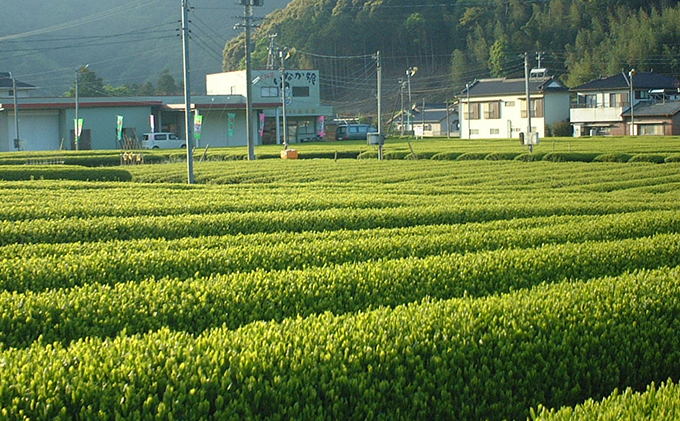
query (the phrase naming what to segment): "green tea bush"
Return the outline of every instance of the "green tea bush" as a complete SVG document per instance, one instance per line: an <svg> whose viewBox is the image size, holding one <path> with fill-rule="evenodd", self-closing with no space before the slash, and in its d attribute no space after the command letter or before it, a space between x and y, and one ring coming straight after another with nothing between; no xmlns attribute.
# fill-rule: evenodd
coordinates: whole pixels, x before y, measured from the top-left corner
<svg viewBox="0 0 680 421"><path fill-rule="evenodd" d="M0 167L0 180L10 181L29 180L73 180L96 181L130 181L133 177L127 170L115 168L89 168L81 166L71 165L31 165L29 166L10 166Z"/></svg>
<svg viewBox="0 0 680 421"><path fill-rule="evenodd" d="M665 162L665 156L657 154L636 154L630 158L629 162L634 163L655 163L660 164Z"/></svg>
<svg viewBox="0 0 680 421"><path fill-rule="evenodd" d="M668 155L665 159L665 163L676 163L680 162L680 154L670 154L672 155Z"/></svg>
<svg viewBox="0 0 680 421"><path fill-rule="evenodd" d="M596 156L593 160L593 162L612 162L623 163L627 162L631 159L632 155L624 153L606 153L608 154L603 154Z"/></svg>
<svg viewBox="0 0 680 421"><path fill-rule="evenodd" d="M304 318L290 318L278 323L254 323L237 330L217 328L196 336L163 329L145 334L106 340L88 338L63 347L58 344L35 344L26 350L8 349L0 351L3 373L0 377L0 410L4 419L99 419L111 413L122 419L340 419L379 419L402 420L425 419L492 420L527 419L530 408L571 406L590 398L599 399L624 386L639 389L653 382L680 375L677 362L680 357L680 273L677 268L583 282L568 282L479 299L425 300L419 303L338 316L330 313Z"/></svg>
<svg viewBox="0 0 680 421"><path fill-rule="evenodd" d="M462 155L462 153L460 152L441 152L433 155L432 155L430 159L435 160L457 160L458 157Z"/></svg>
<svg viewBox="0 0 680 421"><path fill-rule="evenodd" d="M609 396L600 401L589 399L585 402L576 406L550 410L541 406L536 410L531 410L531 420L538 421L589 421L593 420L608 421L631 420L674 420L680 418L680 386L669 379L658 386L653 382L648 386L644 392L637 392L629 387L622 392L617 389Z"/></svg>
<svg viewBox="0 0 680 421"><path fill-rule="evenodd" d="M470 160L483 160L487 157L488 153L482 152L468 152L460 155L455 159L459 161Z"/></svg>
<svg viewBox="0 0 680 421"><path fill-rule="evenodd" d="M599 155L592 153L572 153L556 152L546 153L542 160L553 162L591 162Z"/></svg>
<svg viewBox="0 0 680 421"><path fill-rule="evenodd" d="M486 155L485 159L488 160L492 161L507 160L513 160L517 158L521 153L515 152L507 152L503 153L491 153L487 155Z"/></svg>

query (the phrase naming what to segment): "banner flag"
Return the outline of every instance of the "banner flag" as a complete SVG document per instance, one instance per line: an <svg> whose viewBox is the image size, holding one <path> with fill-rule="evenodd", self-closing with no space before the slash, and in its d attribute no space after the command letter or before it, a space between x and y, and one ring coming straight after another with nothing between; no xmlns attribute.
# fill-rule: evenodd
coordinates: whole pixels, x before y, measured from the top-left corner
<svg viewBox="0 0 680 421"><path fill-rule="evenodd" d="M200 141L201 137L201 132L203 116L201 115L195 115L194 118L194 137L196 141Z"/></svg>
<svg viewBox="0 0 680 421"><path fill-rule="evenodd" d="M325 137L325 116L318 116L317 121L317 126L318 130L317 134L321 137Z"/></svg>
<svg viewBox="0 0 680 421"><path fill-rule="evenodd" d="M117 139L119 142L122 140L123 118L125 117L118 115L117 118Z"/></svg>
<svg viewBox="0 0 680 421"><path fill-rule="evenodd" d="M74 119L74 137L75 149L79 151L79 141L82 131L83 124L83 120L84 119L80 118L78 119Z"/></svg>
<svg viewBox="0 0 680 421"><path fill-rule="evenodd" d="M150 123L151 133L154 133L155 131L155 119L154 115L150 115Z"/></svg>
<svg viewBox="0 0 680 421"><path fill-rule="evenodd" d="M265 115L264 113L260 113L259 116L260 122L259 133L260 137L262 137L264 133L265 121Z"/></svg>

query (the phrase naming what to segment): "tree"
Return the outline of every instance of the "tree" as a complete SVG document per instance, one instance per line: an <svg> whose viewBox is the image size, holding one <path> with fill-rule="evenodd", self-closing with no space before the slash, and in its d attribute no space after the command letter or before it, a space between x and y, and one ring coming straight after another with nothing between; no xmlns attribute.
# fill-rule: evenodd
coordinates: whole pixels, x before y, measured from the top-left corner
<svg viewBox="0 0 680 421"><path fill-rule="evenodd" d="M451 58L451 70L450 74L453 87L457 90L462 89L466 82L468 82L469 76L466 72L468 68L468 62L467 58L462 50L457 49L453 51Z"/></svg>
<svg viewBox="0 0 680 421"><path fill-rule="evenodd" d="M81 66L76 72L74 81L74 85L69 91L65 93L65 96L70 97L75 97L75 90L76 82L77 80L78 92L79 97L90 97L101 96L105 94L103 79L97 76L95 72L91 70L86 66Z"/></svg>
<svg viewBox="0 0 680 421"><path fill-rule="evenodd" d="M489 68L490 72L493 77L503 77L507 76L506 66L508 61L508 42L507 37L501 37L494 42L490 49L489 56Z"/></svg>
<svg viewBox="0 0 680 421"><path fill-rule="evenodd" d="M155 91L155 95L173 95L177 94L178 90L177 86L173 77L169 74L169 70L165 69L161 74L158 81Z"/></svg>

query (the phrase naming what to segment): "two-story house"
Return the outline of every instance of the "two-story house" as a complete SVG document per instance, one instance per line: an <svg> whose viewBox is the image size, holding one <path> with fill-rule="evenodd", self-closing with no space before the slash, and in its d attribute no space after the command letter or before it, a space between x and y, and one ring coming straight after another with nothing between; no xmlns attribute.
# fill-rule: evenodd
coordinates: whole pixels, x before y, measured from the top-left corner
<svg viewBox="0 0 680 421"><path fill-rule="evenodd" d="M664 102L668 99L672 100L678 89L678 81L673 78L650 72L636 72L622 73L588 82L571 89L576 95L576 100L572 105L570 112L570 119L575 137L591 135L617 135L658 134L667 133L667 129L661 127L659 118L667 115L673 107L673 103L662 107L653 106L660 100ZM676 110L672 115L678 114ZM631 102L633 106L631 113Z"/></svg>
<svg viewBox="0 0 680 421"><path fill-rule="evenodd" d="M497 78L476 80L467 86L458 98L460 106L460 137L467 139L519 138L527 130L529 115L531 122L531 131L537 133L540 138L544 137L552 124L568 120L569 112L570 94L568 88L551 76L547 76L545 71L533 72L529 79L530 105L531 114L527 114L526 82L525 78Z"/></svg>

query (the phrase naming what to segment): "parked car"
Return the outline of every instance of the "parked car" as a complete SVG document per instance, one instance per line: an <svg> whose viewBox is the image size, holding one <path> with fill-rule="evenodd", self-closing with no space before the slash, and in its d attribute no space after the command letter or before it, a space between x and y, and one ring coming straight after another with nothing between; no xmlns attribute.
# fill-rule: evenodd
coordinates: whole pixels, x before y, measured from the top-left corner
<svg viewBox="0 0 680 421"><path fill-rule="evenodd" d="M142 148L148 149L167 148L186 148L186 140L180 139L175 133L167 132L156 132L154 133L144 133L142 136Z"/></svg>
<svg viewBox="0 0 680 421"><path fill-rule="evenodd" d="M336 132L336 140L367 140L367 133L377 133L378 129L374 126L367 124L342 124L337 127Z"/></svg>

